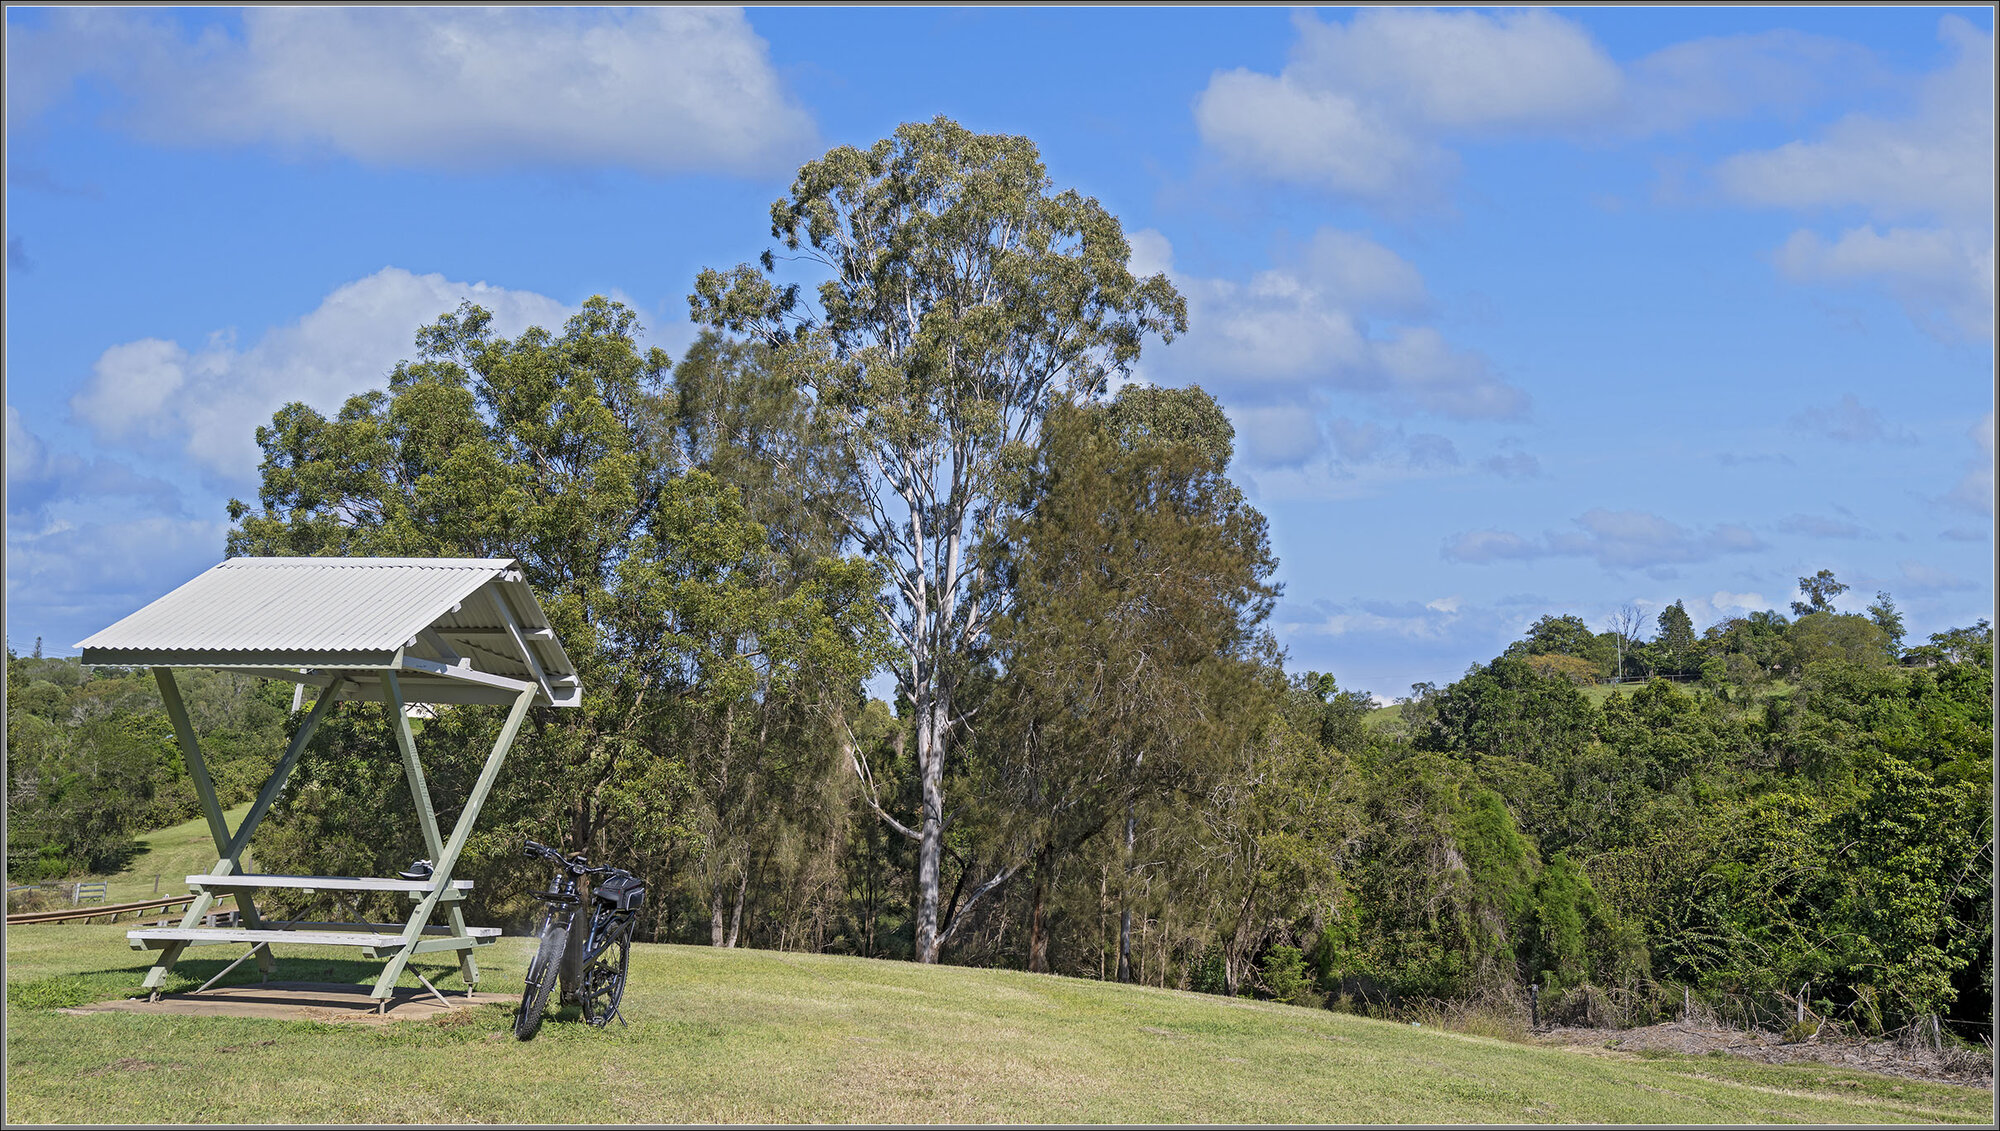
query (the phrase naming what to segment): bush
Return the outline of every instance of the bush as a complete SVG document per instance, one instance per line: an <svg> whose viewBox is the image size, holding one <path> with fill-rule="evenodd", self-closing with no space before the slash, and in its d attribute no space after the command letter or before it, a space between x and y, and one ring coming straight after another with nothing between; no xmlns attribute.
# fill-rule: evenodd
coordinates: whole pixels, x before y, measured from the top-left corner
<svg viewBox="0 0 2000 1131"><path fill-rule="evenodd" d="M1287 1004L1302 1005L1316 1008L1324 1004L1324 997L1316 991L1315 983L1301 950L1297 946L1282 945L1271 948L1264 957L1262 964L1262 974L1265 987L1274 1000Z"/></svg>
<svg viewBox="0 0 2000 1131"><path fill-rule="evenodd" d="M1204 950L1191 971L1190 977L1191 981L1190 988L1195 992L1221 995L1225 993L1227 984L1225 965L1226 959L1224 948L1218 943L1210 943Z"/></svg>

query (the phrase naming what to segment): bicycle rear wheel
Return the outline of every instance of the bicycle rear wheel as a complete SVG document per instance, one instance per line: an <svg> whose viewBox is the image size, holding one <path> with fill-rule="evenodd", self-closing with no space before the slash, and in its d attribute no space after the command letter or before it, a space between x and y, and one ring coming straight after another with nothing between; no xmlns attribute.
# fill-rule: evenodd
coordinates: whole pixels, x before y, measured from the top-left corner
<svg viewBox="0 0 2000 1131"><path fill-rule="evenodd" d="M596 1027L604 1027L617 1014L627 975L632 924L627 923L620 931L615 943L616 959L612 958L610 948L584 971L579 993L586 1021Z"/></svg>
<svg viewBox="0 0 2000 1131"><path fill-rule="evenodd" d="M545 927L535 956L528 969L520 1010L515 1021L514 1031L517 1039L526 1040L533 1036L540 1026L551 987L558 977L558 970L567 946L568 930L565 926L550 924Z"/></svg>

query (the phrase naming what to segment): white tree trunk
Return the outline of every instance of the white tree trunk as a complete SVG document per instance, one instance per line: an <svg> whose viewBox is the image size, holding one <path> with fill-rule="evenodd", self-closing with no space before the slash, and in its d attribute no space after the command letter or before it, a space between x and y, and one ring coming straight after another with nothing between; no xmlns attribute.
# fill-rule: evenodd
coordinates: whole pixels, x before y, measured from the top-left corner
<svg viewBox="0 0 2000 1131"><path fill-rule="evenodd" d="M917 751L922 793L918 872L918 915L915 956L919 962L932 963L938 960L941 941L939 937L939 904L943 823L942 778L945 739L949 716L949 703L933 688L925 695L918 713Z"/></svg>

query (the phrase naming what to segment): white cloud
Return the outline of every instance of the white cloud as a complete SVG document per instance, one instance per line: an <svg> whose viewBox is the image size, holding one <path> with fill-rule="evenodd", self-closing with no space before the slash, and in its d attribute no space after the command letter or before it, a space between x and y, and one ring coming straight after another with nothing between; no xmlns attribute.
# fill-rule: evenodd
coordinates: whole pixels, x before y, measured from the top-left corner
<svg viewBox="0 0 2000 1131"><path fill-rule="evenodd" d="M1982 221L1990 219L1993 196L1993 81L1991 37L1955 15L1940 20L1940 37L1954 50L1953 62L1921 83L1913 114L1898 119L1857 112L1831 125L1817 141L1796 140L1772 150L1739 154L1720 163L1715 174L1726 191L1749 203L1799 208L1859 206L1884 220L1928 215Z"/></svg>
<svg viewBox="0 0 2000 1131"><path fill-rule="evenodd" d="M1279 406L1234 408L1228 413L1244 442L1239 450L1240 458L1256 467L1296 467L1309 461L1321 448L1323 438L1314 412Z"/></svg>
<svg viewBox="0 0 2000 1131"><path fill-rule="evenodd" d="M512 336L534 324L557 330L569 312L560 302L531 292L449 281L439 274L418 275L391 267L336 289L316 309L289 325L272 329L248 349L237 349L227 332L194 349L159 339L143 339L111 347L100 356L86 385L71 401L72 413L102 441L178 451L204 470L241 483L253 477L259 461L253 431L286 402L303 401L330 412L352 394L381 386L397 361L414 355L414 331L467 299L493 312L495 332Z"/></svg>
<svg viewBox="0 0 2000 1131"><path fill-rule="evenodd" d="M1480 565L1505 560L1525 561L1556 557L1589 558L1608 569L1640 568L1663 572L1673 565L1706 561L1723 554L1763 550L1764 544L1745 526L1724 523L1702 530L1691 530L1650 512L1594 508L1574 519L1575 530L1550 531L1534 537L1493 529L1463 533L1448 540L1441 553L1447 561Z"/></svg>
<svg viewBox="0 0 2000 1131"><path fill-rule="evenodd" d="M1518 136L1556 136L1585 139L1637 136L1763 112L1796 113L1835 85L1873 79L1879 72L1867 50L1840 41L1786 31L1706 38L1673 45L1621 68L1581 25L1546 10L1483 12L1364 8L1344 24L1301 15L1287 64L1276 76L1243 69L1216 72L1195 104L1195 122L1204 141L1233 168L1398 209L1435 205L1459 167L1450 140Z"/></svg>
<svg viewBox="0 0 2000 1131"><path fill-rule="evenodd" d="M1129 269L1136 277L1145 278L1171 271L1173 263L1173 253L1170 241L1158 230L1147 228L1128 233L1127 238L1131 250L1128 262Z"/></svg>
<svg viewBox="0 0 2000 1131"><path fill-rule="evenodd" d="M1974 588L1974 583L1947 570L1930 566L1916 560L1904 560L1898 564L1899 575L1898 587L1904 590L1927 593L1967 590Z"/></svg>
<svg viewBox="0 0 2000 1131"><path fill-rule="evenodd" d="M1937 337L1986 338L1993 333L1994 251L1991 234L1935 228L1892 228L1880 233L1872 225L1847 230L1831 244L1816 231L1798 230L1778 250L1774 259L1785 277L1800 283L1847 283L1879 280L1916 324Z"/></svg>
<svg viewBox="0 0 2000 1131"><path fill-rule="evenodd" d="M1709 599L1711 607L1718 610L1761 611L1772 607L1762 594L1754 592L1734 593L1724 590L1717 590Z"/></svg>
<svg viewBox="0 0 2000 1131"><path fill-rule="evenodd" d="M1994 511L1995 488L1994 479L1995 433L1995 413L1990 410L1968 433L1979 452L1944 501L1959 509L1991 518Z"/></svg>
<svg viewBox="0 0 2000 1131"><path fill-rule="evenodd" d="M1842 443L1861 444L1874 442L1915 443L1917 437L1907 429L1888 425L1880 409L1864 406L1854 394L1848 393L1830 406L1809 406L1793 416L1790 423Z"/></svg>
<svg viewBox="0 0 2000 1131"><path fill-rule="evenodd" d="M10 487L15 481L32 476L38 472L45 458L45 449L39 438L27 429L17 409L10 404L5 406L5 468Z"/></svg>
<svg viewBox="0 0 2000 1131"><path fill-rule="evenodd" d="M1865 48L1839 40L1783 29L1765 32L1700 38L1667 46L1630 64L1621 112L1623 131L1638 134L1684 129L1703 121L1739 118L1758 113L1795 114L1818 102L1837 87L1880 84L1885 78L1879 64Z"/></svg>
<svg viewBox="0 0 2000 1131"><path fill-rule="evenodd" d="M1836 240L1806 229L1795 233L1777 252L1777 266L1795 281L1825 283L1877 280L1932 334L1991 338L1993 290L1994 131L1992 38L1952 14L1940 20L1940 36L1954 52L1953 61L1921 82L1912 112L1900 117L1855 113L1831 125L1818 139L1793 141L1771 150L1738 154L1718 164L1715 177L1726 193L1745 203L1810 211L1859 209L1879 221L1915 222L1882 230L1872 225L1846 228Z"/></svg>
<svg viewBox="0 0 2000 1131"><path fill-rule="evenodd" d="M1401 322L1425 314L1431 303L1419 271L1403 257L1358 233L1322 228L1290 260L1243 281L1176 274L1174 280L1188 301L1190 331L1171 346L1148 355L1147 379L1199 383L1225 399L1245 438L1245 460L1270 466L1298 466L1321 445L1320 408L1335 395L1350 394L1369 400L1382 411L1399 415L1425 413L1458 420L1509 418L1526 412L1528 394L1498 377L1482 356L1452 346L1433 328ZM1336 447L1353 458L1364 458L1382 438L1348 420L1331 424ZM1172 246L1157 232L1146 229L1133 237L1149 266L1172 264ZM1456 454L1428 441L1419 456L1432 462L1456 462ZM1378 326L1369 316L1391 320Z"/></svg>
<svg viewBox="0 0 2000 1131"><path fill-rule="evenodd" d="M1452 598L1426 603L1361 600L1342 605L1316 601L1308 618L1282 623L1279 630L1287 635L1333 637L1359 634L1434 641L1448 638L1460 616L1460 601Z"/></svg>
<svg viewBox="0 0 2000 1131"><path fill-rule="evenodd" d="M126 520L59 522L42 531L26 531L10 523L7 537L9 630L15 640L41 634L52 651L65 651L75 642L131 613L224 557L227 523L147 514ZM33 616L33 623L25 622L22 612Z"/></svg>
<svg viewBox="0 0 2000 1131"><path fill-rule="evenodd" d="M61 504L79 502L98 504L115 497L133 500L155 515L179 516L185 511L179 489L163 480L138 473L122 461L100 458L86 460L70 452L52 452L28 426L15 406L5 406L7 517L10 530L40 530L63 521L51 517Z"/></svg>
<svg viewBox="0 0 2000 1131"><path fill-rule="evenodd" d="M283 7L244 9L240 37L214 28L192 41L171 21L143 11L106 10L51 13L46 27L27 29L18 54L10 36L10 102L16 60L33 62L21 85L22 114L32 114L62 98L79 74L95 72L127 96L123 121L140 135L168 143L271 143L303 150L329 149L372 164L454 169L512 168L538 165L617 166L656 172L711 170L757 174L787 170L815 141L811 118L784 90L761 40L738 9L666 6L634 9Z"/></svg>
<svg viewBox="0 0 2000 1131"><path fill-rule="evenodd" d="M1364 9L1345 25L1303 16L1296 21L1299 36L1283 73L1273 76L1241 69L1216 73L1195 104L1195 118L1202 139L1232 164L1254 173L1394 206L1420 201L1456 172L1456 157L1436 142L1435 134L1529 129L1572 123L1618 100L1621 79L1616 67L1577 25L1542 10L1500 14Z"/></svg>
<svg viewBox="0 0 2000 1131"><path fill-rule="evenodd" d="M1342 417L1332 421L1328 428L1335 455L1343 461L1351 463L1365 463L1373 459L1390 438L1389 430L1372 423L1355 421Z"/></svg>
<svg viewBox="0 0 2000 1131"><path fill-rule="evenodd" d="M1871 533L1857 523L1840 519L1804 514L1793 514L1779 521L1776 528L1782 532L1824 539L1858 540L1874 537Z"/></svg>
<svg viewBox="0 0 2000 1131"><path fill-rule="evenodd" d="M1306 88L1286 74L1276 77L1240 70L1217 73L1195 103L1195 119L1202 139L1232 166L1272 178L1384 203L1433 194L1435 184L1456 171L1456 158L1441 147L1418 139L1353 98L1343 94Z"/></svg>
<svg viewBox="0 0 2000 1131"><path fill-rule="evenodd" d="M1581 27L1544 9L1496 13L1370 8L1359 11L1348 25L1299 19L1300 40L1286 73L1317 84L1355 90L1404 121L1457 130L1513 129L1575 123L1616 104L1624 81L1618 67Z"/></svg>
<svg viewBox="0 0 2000 1131"><path fill-rule="evenodd" d="M1524 452L1512 452L1503 454L1497 454L1481 461L1480 467L1503 478L1512 479L1530 479L1540 475L1540 462L1534 455Z"/></svg>

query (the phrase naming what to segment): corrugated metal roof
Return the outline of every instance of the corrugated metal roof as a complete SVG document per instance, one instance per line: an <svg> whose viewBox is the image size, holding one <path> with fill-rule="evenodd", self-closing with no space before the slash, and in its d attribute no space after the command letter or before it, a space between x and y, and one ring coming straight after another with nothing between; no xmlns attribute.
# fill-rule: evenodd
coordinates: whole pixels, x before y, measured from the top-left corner
<svg viewBox="0 0 2000 1131"><path fill-rule="evenodd" d="M512 559L303 558L234 558L223 562L120 621L79 643L79 648L108 650L373 652L395 651L440 615L512 566Z"/></svg>
<svg viewBox="0 0 2000 1131"><path fill-rule="evenodd" d="M452 665L462 659L481 673L534 682L538 665L557 705L574 705L578 697L574 668L533 593L507 559L340 558L230 558L122 620L79 643L84 662L193 667L320 668L387 667L399 649L407 657ZM452 656L417 638L425 629L435 629ZM519 647L508 615L522 633ZM434 683L418 677L417 687Z"/></svg>

